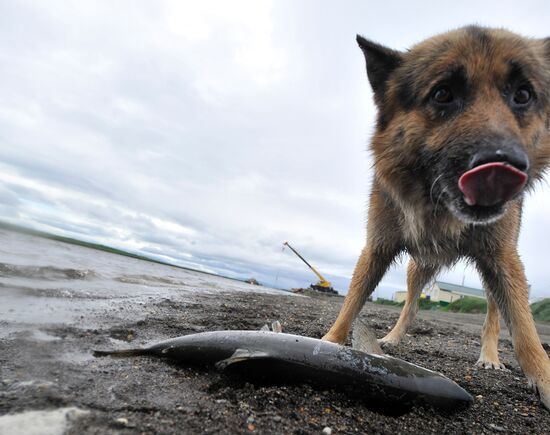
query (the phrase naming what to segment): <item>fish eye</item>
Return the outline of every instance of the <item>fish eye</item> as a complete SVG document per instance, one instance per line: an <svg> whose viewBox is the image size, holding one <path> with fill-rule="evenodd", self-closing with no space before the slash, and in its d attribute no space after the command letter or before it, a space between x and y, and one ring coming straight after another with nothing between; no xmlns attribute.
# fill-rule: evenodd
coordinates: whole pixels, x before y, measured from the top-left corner
<svg viewBox="0 0 550 435"><path fill-rule="evenodd" d="M435 103L443 105L451 103L454 99L453 93L452 93L451 89L447 86L440 86L434 91L432 95L432 99Z"/></svg>

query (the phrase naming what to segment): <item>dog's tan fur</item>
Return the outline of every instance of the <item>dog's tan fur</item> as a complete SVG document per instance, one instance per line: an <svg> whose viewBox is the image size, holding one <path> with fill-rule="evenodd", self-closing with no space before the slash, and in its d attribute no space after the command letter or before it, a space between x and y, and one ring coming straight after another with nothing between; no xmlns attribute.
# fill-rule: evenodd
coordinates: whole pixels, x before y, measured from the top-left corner
<svg viewBox="0 0 550 435"><path fill-rule="evenodd" d="M381 341L397 344L416 315L418 297L422 289L440 270L464 258L474 263L479 271L488 295L488 311L482 334L482 345L479 363L483 367L501 368L497 350L500 311L511 333L517 358L528 379L538 391L545 406L550 409L550 361L538 338L528 303L528 286L517 248L522 206L522 192L491 213L469 211L456 187L460 172L454 173L453 161L458 168L467 157L495 139L517 142L529 161L527 190L542 177L550 162L550 40L528 39L503 30L471 26L434 37L417 45L407 52L398 52L357 37L367 59L367 70L379 112L377 126L371 145L375 163L375 171L369 207L366 244L358 260L346 299L336 321L323 339L340 343L344 342L356 316L395 258L404 251L411 256L407 274L408 297L396 327ZM465 84L464 103L453 112L438 111L429 102L434 88L452 69ZM521 80L529 82L536 99L520 112L504 95L511 85L516 70L521 72Z"/></svg>

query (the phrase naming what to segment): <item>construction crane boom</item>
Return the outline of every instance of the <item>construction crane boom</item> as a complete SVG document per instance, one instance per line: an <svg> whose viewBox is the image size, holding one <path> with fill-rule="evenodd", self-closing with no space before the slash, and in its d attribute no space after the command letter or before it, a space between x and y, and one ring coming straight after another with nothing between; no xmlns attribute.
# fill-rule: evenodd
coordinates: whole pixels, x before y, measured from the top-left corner
<svg viewBox="0 0 550 435"><path fill-rule="evenodd" d="M323 277L315 268L296 251L288 242L284 242L283 245L288 247L306 264L319 279L318 283L314 285L312 283L311 287L318 290L325 291L333 292L332 284Z"/></svg>

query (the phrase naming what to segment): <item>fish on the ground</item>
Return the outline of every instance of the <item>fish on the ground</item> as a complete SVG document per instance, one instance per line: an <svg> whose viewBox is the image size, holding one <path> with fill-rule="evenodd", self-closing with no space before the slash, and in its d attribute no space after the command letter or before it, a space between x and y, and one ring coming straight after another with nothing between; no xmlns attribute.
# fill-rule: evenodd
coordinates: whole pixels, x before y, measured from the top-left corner
<svg viewBox="0 0 550 435"><path fill-rule="evenodd" d="M151 346L137 349L94 351L96 357L109 355L117 357L152 355L168 358L181 363L202 365L213 364L219 369L234 370L251 377L255 373L263 373L265 377L322 384L331 387L358 391L366 402L391 404L397 406L407 406L415 404L428 404L438 408L455 409L472 403L472 396L453 381L438 373L390 356L365 353L360 350L321 340L297 335L261 330L257 331L217 331L192 334L160 342Z"/></svg>

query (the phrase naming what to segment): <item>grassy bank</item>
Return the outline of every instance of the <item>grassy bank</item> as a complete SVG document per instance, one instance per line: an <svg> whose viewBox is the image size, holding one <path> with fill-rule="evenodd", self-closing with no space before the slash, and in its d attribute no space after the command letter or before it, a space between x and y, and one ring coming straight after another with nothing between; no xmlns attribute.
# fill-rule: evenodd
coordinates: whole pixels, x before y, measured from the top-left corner
<svg viewBox="0 0 550 435"><path fill-rule="evenodd" d="M464 298L457 300L442 308L443 311L457 312L464 313L487 313L487 301L483 299L472 297L464 297Z"/></svg>
<svg viewBox="0 0 550 435"><path fill-rule="evenodd" d="M550 322L550 297L545 299L541 300L532 304L531 307L534 318L538 321L543 321Z"/></svg>
<svg viewBox="0 0 550 435"><path fill-rule="evenodd" d="M425 310L431 310L440 308L440 304L437 302L433 302L427 299L421 299L419 303L420 309ZM373 302L380 305L399 306L403 306L405 302L398 302L391 300L383 298L379 298Z"/></svg>
<svg viewBox="0 0 550 435"><path fill-rule="evenodd" d="M435 309L448 312L471 313L487 313L487 301L483 299L472 297L465 297L442 307L438 302L432 302L425 299L420 299L420 309L425 310L433 310ZM541 321L550 322L550 297L531 304L532 314L536 321ZM388 299L380 298L373 302L380 305L398 306L402 306L405 304Z"/></svg>
<svg viewBox="0 0 550 435"><path fill-rule="evenodd" d="M403 303L401 303L388 299L382 298L378 298L373 302L376 304L382 305L397 306L403 306Z"/></svg>

